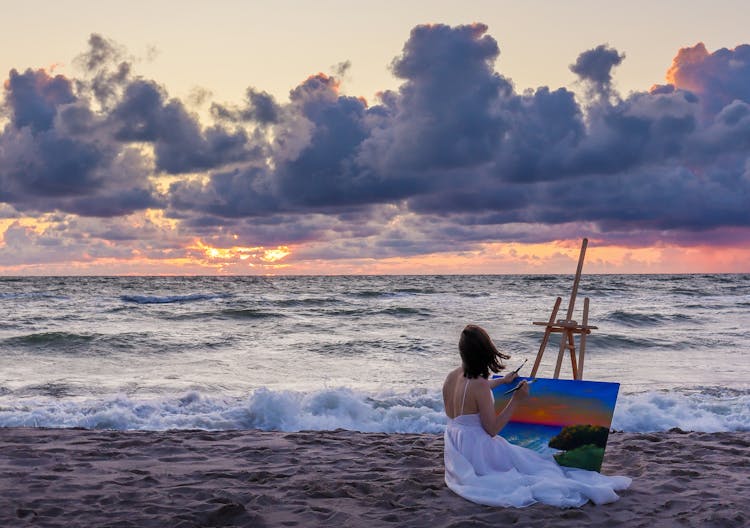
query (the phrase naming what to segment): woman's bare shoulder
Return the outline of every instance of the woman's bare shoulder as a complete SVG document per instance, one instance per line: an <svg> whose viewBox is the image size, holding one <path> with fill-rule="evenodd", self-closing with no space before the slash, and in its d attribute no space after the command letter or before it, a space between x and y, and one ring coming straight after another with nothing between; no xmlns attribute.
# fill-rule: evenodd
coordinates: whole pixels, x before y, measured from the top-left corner
<svg viewBox="0 0 750 528"><path fill-rule="evenodd" d="M452 371L447 375L445 380L444 382L444 386L446 386L450 384L455 383L456 378L457 379L463 375L463 370L460 366Z"/></svg>
<svg viewBox="0 0 750 528"><path fill-rule="evenodd" d="M489 388L489 380L480 376L478 377L477 377L475 382L474 385L478 388L482 389L483 388Z"/></svg>

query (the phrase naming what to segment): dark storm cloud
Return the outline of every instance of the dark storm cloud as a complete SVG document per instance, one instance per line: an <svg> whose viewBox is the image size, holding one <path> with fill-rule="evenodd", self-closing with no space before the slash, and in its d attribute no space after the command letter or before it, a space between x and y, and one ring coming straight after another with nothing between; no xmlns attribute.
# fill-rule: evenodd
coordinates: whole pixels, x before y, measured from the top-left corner
<svg viewBox="0 0 750 528"><path fill-rule="evenodd" d="M16 130L27 126L34 132L45 131L51 128L59 106L76 101L71 82L60 74L52 77L42 70L35 71L28 69L23 73L19 73L14 69L10 71L8 80L6 84L6 103L10 112L11 123Z"/></svg>
<svg viewBox="0 0 750 528"><path fill-rule="evenodd" d="M442 25L415 27L400 56L391 63L394 74L404 81L397 94L389 94L386 104L389 119L377 124L362 149L359 160L385 174L392 171L408 174L426 189L444 171L473 169L491 160L507 127L501 111L506 98L513 92L510 82L495 72L493 66L500 52L495 40L485 34L487 26L477 24L453 28Z"/></svg>
<svg viewBox="0 0 750 528"><path fill-rule="evenodd" d="M131 77L132 65L130 61L125 59L125 52L123 48L113 41L98 34L91 34L88 41L89 47L87 51L76 58L75 62L81 66L90 79L87 83L79 83L80 90L90 90L98 102L105 108L115 100L123 87Z"/></svg>
<svg viewBox="0 0 750 528"><path fill-rule="evenodd" d="M582 111L577 104L573 93L563 88L552 91L545 86L521 95L512 94L505 98L501 107L507 126L507 132L503 135L502 142L495 146L494 155L489 172L494 176L493 187L506 188L499 181L529 183L542 180L555 179L581 170L575 153L581 149L587 140Z"/></svg>
<svg viewBox="0 0 750 528"><path fill-rule="evenodd" d="M253 166L213 174L207 186L190 182L176 182L171 186L170 193L174 210L191 209L225 217L254 216L287 211L309 211L370 203L378 193L391 193L389 189L372 182L372 178L358 167L354 158L358 147L368 135L367 108L362 99L338 95L338 80L323 74L318 74L307 79L290 93L290 101L283 110L287 118L274 127L275 142L272 146L273 168Z"/></svg>
<svg viewBox="0 0 750 528"><path fill-rule="evenodd" d="M631 229L641 231L655 230L659 231L670 230L698 231L724 226L741 226L750 224L750 214L747 207L747 199L750 188L738 168L721 171L717 168L711 178L704 178L677 164L645 168L608 178L588 177L569 182L555 182L547 185L543 192L544 200L549 204L536 216L541 223L594 222L605 232ZM552 204L553 198L558 204Z"/></svg>
<svg viewBox="0 0 750 528"><path fill-rule="evenodd" d="M114 131L114 138L123 142L151 142L154 146L156 169L175 174L192 172L250 159L259 154L249 149L247 133L241 129L230 131L217 125L202 130L196 116L189 114L182 102L176 99L168 100L163 90L153 81L135 80L125 88L122 98L107 117Z"/></svg>
<svg viewBox="0 0 750 528"><path fill-rule="evenodd" d="M13 70L5 87L5 108L10 121L0 135L0 199L22 211L47 211L60 210L84 215L117 216L148 207L158 206L159 202L148 180L147 168L132 151L122 149L101 134L103 123L88 106L87 102L76 95L73 83L60 75L51 76L42 70L28 70L22 74Z"/></svg>
<svg viewBox="0 0 750 528"><path fill-rule="evenodd" d="M621 63L625 56L616 50L605 45L600 45L595 48L584 52L580 54L575 63L570 66L570 70L582 79L591 83L601 92L608 93L611 87L612 77L611 73L613 68Z"/></svg>
<svg viewBox="0 0 750 528"><path fill-rule="evenodd" d="M484 34L486 26L475 25L456 28L445 26L421 26L414 29L402 55L393 62L392 69L404 81L398 93L384 94L380 105L368 107L362 99L339 95L338 79L322 74L312 76L290 92L290 99L280 112L286 117L275 126L273 171L252 168L246 171L214 174L206 188L182 183L173 184L172 193L176 208L195 206L199 210L204 207L213 214L254 216L276 211L334 211L338 208L403 199L438 189L492 158L493 150L505 129L495 108L500 98L512 92L510 83L493 71L492 64L499 52L496 41Z"/></svg>
<svg viewBox="0 0 750 528"><path fill-rule="evenodd" d="M283 197L283 202L293 207L324 207L372 202L371 197L381 191L376 184L371 184L369 175L355 164L354 157L357 149L367 137L369 131L366 121L367 109L363 99L338 95L338 85L334 78L319 74L310 78L293 90L289 98L309 126L310 140L294 159L282 159L276 172L277 194ZM286 131L280 138L281 142L294 138L295 132Z"/></svg>
<svg viewBox="0 0 750 528"><path fill-rule="evenodd" d="M118 216L142 209L161 206L163 199L156 191L151 180L155 171L176 174L194 172L250 160L262 155L266 141L242 128L231 129L218 125L203 127L196 115L190 113L180 100L170 97L156 82L133 76L131 62L125 59L125 52L114 42L94 33L89 40L89 49L75 60L85 75L79 79L71 79L41 70L11 71L5 84L3 110L9 121L0 135L0 200L24 211L63 211L89 216ZM268 119L271 110L264 105L264 94L252 94L260 117ZM149 143L153 148L153 160L140 148Z"/></svg>
<svg viewBox="0 0 750 528"><path fill-rule="evenodd" d="M223 121L238 122L254 122L264 125L278 122L280 116L281 108L272 96L264 91L259 91L252 87L247 89L246 94L246 100L244 106L240 107L213 103L210 108L211 112L215 119Z"/></svg>

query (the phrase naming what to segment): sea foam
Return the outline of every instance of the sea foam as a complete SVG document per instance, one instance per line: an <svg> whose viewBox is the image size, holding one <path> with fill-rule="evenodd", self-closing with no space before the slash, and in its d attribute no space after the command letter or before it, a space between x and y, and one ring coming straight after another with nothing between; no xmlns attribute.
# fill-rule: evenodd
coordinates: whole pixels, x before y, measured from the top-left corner
<svg viewBox="0 0 750 528"><path fill-rule="evenodd" d="M368 432L405 433L442 433L446 420L439 392L416 390L403 394L389 393L369 394L345 388L330 389L308 392L284 391L261 388L245 397L233 398L196 392L160 398L141 398L123 395L86 399L61 399L50 397L14 399L12 392L0 396L0 426L53 427L81 427L90 429L145 430L190 429L222 430L251 429L286 431L344 429ZM698 392L671 391L619 395L612 425L613 429L631 432L665 431L673 428L709 432L750 430L750 391Z"/></svg>

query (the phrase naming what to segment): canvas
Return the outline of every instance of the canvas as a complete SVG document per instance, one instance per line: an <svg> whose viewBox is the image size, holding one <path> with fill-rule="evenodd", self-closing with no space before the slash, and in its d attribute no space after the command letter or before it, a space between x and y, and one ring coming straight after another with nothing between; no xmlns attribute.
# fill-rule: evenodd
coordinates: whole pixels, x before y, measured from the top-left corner
<svg viewBox="0 0 750 528"><path fill-rule="evenodd" d="M509 442L553 455L560 465L600 471L619 388L619 383L536 378L530 389L530 398L519 405L513 415L512 419L500 433ZM500 412L513 395L504 393L515 386L515 381L512 385L503 384L493 390L496 412Z"/></svg>

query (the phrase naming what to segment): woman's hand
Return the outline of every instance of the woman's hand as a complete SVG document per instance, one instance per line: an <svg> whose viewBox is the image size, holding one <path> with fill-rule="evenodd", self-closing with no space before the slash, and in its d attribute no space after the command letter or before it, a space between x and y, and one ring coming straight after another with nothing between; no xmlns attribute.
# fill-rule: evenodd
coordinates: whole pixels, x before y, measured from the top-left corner
<svg viewBox="0 0 750 528"><path fill-rule="evenodd" d="M529 397L529 387L526 380L522 380L518 385L518 389L513 392L513 395L502 411L496 413L494 407L494 400L491 391L480 391L480 395L477 401L481 422L484 429L490 436L494 436L507 425L518 405ZM493 381L499 381L504 378L498 378Z"/></svg>
<svg viewBox="0 0 750 528"><path fill-rule="evenodd" d="M515 379L519 377L517 372L514 371L507 374L503 377L493 378L490 382L490 389L493 389L499 386L499 385L512 383Z"/></svg>
<svg viewBox="0 0 750 528"><path fill-rule="evenodd" d="M506 375L502 378L502 382L503 384L507 384L513 382L516 378L520 377L516 371L512 371Z"/></svg>
<svg viewBox="0 0 750 528"><path fill-rule="evenodd" d="M527 380L523 380L519 383L519 387L513 394L512 400L520 403L528 398L530 394L529 384L525 381Z"/></svg>

